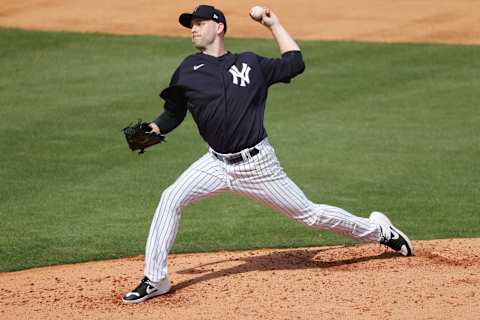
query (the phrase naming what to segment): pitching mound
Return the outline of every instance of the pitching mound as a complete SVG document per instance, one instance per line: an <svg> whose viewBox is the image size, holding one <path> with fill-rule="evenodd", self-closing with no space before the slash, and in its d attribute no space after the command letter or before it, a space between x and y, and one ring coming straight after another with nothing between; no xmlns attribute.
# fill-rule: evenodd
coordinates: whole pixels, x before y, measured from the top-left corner
<svg viewBox="0 0 480 320"><path fill-rule="evenodd" d="M456 240L415 241L416 256L404 258L377 245L340 246L298 249L171 255L170 262L171 292L138 305L122 305L120 295L135 286L142 275L143 265L142 257L41 268L11 273L0 273L0 319L141 319L344 319L477 319L480 312L480 239L454 239Z"/></svg>

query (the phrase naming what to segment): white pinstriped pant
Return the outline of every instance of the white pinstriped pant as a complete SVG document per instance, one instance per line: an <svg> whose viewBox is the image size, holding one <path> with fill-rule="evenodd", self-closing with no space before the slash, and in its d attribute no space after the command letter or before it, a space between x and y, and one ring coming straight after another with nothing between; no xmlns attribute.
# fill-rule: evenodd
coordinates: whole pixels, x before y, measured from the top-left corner
<svg viewBox="0 0 480 320"><path fill-rule="evenodd" d="M163 192L152 222L146 246L145 261L145 274L151 281L159 281L167 277L167 255L175 240L181 216L181 209L190 204L203 198L227 191L234 192L259 201L301 223L314 228L333 231L351 238L371 242L378 242L380 237L380 230L377 224L367 218L357 217L339 208L322 204L316 204L307 199L303 192L288 177L283 170L268 139L264 139L256 147L260 152L252 158L242 150L244 161L236 164L227 164L217 159L212 153L212 149L189 167L175 182Z"/></svg>

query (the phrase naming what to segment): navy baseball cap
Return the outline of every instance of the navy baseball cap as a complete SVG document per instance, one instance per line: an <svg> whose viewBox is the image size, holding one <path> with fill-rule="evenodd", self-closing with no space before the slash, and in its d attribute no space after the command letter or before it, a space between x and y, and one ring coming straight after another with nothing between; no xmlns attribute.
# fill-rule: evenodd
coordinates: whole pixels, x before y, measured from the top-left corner
<svg viewBox="0 0 480 320"><path fill-rule="evenodd" d="M224 16L223 12L213 6L207 5L198 5L192 13L184 13L180 15L179 20L180 24L185 27L191 29L191 23L192 19L197 18L208 20L212 20L218 23L224 23L224 31L226 34L227 27L225 15Z"/></svg>

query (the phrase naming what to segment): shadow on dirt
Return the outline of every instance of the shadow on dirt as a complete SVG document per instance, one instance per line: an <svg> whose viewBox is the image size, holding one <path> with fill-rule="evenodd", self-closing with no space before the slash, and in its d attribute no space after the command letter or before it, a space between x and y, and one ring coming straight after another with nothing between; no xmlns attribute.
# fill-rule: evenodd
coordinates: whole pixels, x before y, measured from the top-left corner
<svg viewBox="0 0 480 320"><path fill-rule="evenodd" d="M176 291L201 282L232 275L257 271L293 270L341 267L368 261L375 260L389 259L399 257L398 253L392 252L385 252L379 255L373 255L330 261L323 260L316 256L324 252L332 250L338 250L339 246L320 249L295 249L291 250L274 252L264 255L229 259L216 261L211 263L199 265L195 267L177 271L180 274L201 274L200 276L179 283L173 286L171 291L172 293ZM210 267L227 262L244 262L243 264L215 271Z"/></svg>

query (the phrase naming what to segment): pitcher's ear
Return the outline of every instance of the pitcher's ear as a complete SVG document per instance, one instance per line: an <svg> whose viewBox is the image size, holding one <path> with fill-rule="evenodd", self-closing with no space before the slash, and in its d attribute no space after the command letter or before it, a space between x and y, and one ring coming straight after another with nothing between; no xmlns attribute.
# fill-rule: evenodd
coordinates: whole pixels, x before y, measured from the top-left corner
<svg viewBox="0 0 480 320"><path fill-rule="evenodd" d="M217 30L218 34L225 33L225 25L221 22L220 22L216 25L218 25L217 28Z"/></svg>

